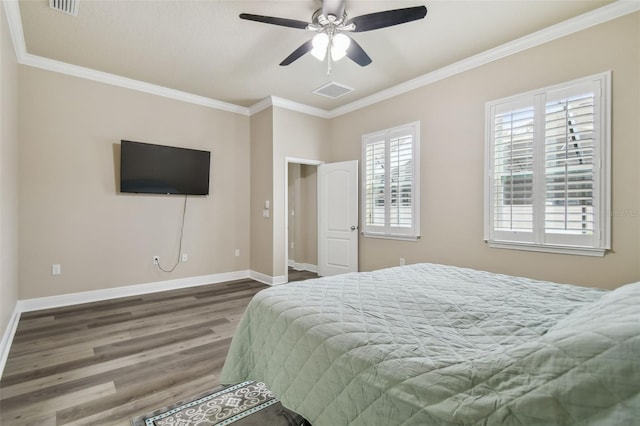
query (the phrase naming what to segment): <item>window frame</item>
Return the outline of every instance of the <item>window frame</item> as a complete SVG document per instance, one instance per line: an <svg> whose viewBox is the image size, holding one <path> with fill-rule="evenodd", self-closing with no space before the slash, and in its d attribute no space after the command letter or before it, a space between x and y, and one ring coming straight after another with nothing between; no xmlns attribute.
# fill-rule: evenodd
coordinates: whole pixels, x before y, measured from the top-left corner
<svg viewBox="0 0 640 426"><path fill-rule="evenodd" d="M592 256L603 256L611 247L611 147L611 70L586 77L485 103L485 165L484 188L484 239L490 247L497 248ZM594 129L593 204L594 224L593 233L588 243L572 234L563 235L545 231L545 212L546 198L544 178L548 176L544 170L545 154L545 132L546 104L564 97L569 98L569 94L579 86L594 85ZM510 109L509 104L516 106L530 106L534 107L533 166L533 210L532 229L528 236L524 231L503 231L495 229L493 221L494 213L495 184L494 167L495 119L498 111L506 111ZM510 111L516 111L513 106Z"/></svg>
<svg viewBox="0 0 640 426"><path fill-rule="evenodd" d="M361 174L361 228L363 237L413 241L417 241L420 237L420 120L409 123L362 135L361 156L362 161ZM367 225L367 183L366 179L368 170L368 166L366 158L366 149L369 144L384 141L385 153L385 162L389 161L390 142L392 138L409 132L412 136L411 181L412 190L411 207L412 223L410 227L401 227L389 225L390 218L389 211L391 198L393 194L390 185L389 175L385 173L384 196L386 201L383 226ZM396 195L396 202L402 202L402 193ZM377 202L373 198L372 203Z"/></svg>

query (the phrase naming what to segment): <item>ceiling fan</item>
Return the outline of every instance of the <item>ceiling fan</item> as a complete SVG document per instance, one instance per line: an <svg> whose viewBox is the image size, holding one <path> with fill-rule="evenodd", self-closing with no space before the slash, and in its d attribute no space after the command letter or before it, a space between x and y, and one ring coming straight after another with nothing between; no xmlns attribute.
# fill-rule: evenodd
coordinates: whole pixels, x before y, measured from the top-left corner
<svg viewBox="0 0 640 426"><path fill-rule="evenodd" d="M328 74L331 70L331 61L337 61L345 56L362 66L368 66L372 61L362 47L350 37L345 34L351 32L355 33L369 31L401 24L421 19L426 16L427 10L425 6L419 6L378 12L362 15L349 19L345 10L345 0L323 0L321 8L315 11L310 23L297 20L244 13L238 15L241 19L312 31L317 33L314 37L300 46L281 62L279 66L286 66L292 63L308 52L321 61L328 57Z"/></svg>

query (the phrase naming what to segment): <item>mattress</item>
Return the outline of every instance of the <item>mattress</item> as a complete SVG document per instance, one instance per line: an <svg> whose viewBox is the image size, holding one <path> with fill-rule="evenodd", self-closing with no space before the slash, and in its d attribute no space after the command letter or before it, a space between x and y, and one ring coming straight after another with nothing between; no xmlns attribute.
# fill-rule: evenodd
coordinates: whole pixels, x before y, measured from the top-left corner
<svg viewBox="0 0 640 426"><path fill-rule="evenodd" d="M265 382L286 407L306 417L314 426L361 425L462 425L637 424L640 413L640 282L611 291L545 282L444 265L418 264L363 273L354 273L293 283L262 290L252 299L236 331L220 379L222 383L230 384L253 379Z"/></svg>

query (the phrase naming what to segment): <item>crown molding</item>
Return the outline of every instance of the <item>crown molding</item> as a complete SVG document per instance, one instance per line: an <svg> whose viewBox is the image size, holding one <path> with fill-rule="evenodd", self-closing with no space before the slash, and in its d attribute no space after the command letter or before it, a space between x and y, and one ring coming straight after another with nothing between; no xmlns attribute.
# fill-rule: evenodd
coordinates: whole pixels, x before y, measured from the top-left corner
<svg viewBox="0 0 640 426"><path fill-rule="evenodd" d="M274 96L271 96L271 99L273 106L281 107L282 108L299 112L309 115L318 117L326 119L330 118L330 111L310 106Z"/></svg>
<svg viewBox="0 0 640 426"><path fill-rule="evenodd" d="M326 110L314 107L275 96L269 96L251 106L249 109L251 115L255 114L273 106L298 112L326 119L330 118L330 112Z"/></svg>
<svg viewBox="0 0 640 426"><path fill-rule="evenodd" d="M640 2L636 0L618 0L618 1L530 34L497 47L472 56L369 96L329 111L329 118L334 118L348 113L380 102L472 69L557 39L635 12L640 11Z"/></svg>
<svg viewBox="0 0 640 426"><path fill-rule="evenodd" d="M369 96L331 110L325 110L274 96L270 96L253 105L249 108L120 76L41 57L27 53L19 7L18 0L3 0L10 32L17 60L21 64L143 92L233 113L250 116L271 106L275 106L326 119L334 118L397 96L528 49L640 10L640 2L636 0L620 0L600 8L520 38L428 73Z"/></svg>
<svg viewBox="0 0 640 426"><path fill-rule="evenodd" d="M26 53L26 46L18 0L3 0L7 22L17 60L19 63Z"/></svg>
<svg viewBox="0 0 640 426"><path fill-rule="evenodd" d="M120 87L160 96L193 104L248 116L250 114L248 108L189 93L176 90L116 75L58 61L26 53L23 57L20 63L26 65L46 70Z"/></svg>
<svg viewBox="0 0 640 426"><path fill-rule="evenodd" d="M250 115L253 115L267 109L273 105L272 101L271 96L268 96L250 107L249 106Z"/></svg>

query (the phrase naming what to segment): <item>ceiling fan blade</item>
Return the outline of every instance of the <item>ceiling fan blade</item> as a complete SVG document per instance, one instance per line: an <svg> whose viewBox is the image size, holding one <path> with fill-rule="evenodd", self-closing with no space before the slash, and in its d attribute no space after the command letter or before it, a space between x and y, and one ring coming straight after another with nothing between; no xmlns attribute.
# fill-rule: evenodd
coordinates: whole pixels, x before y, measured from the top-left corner
<svg viewBox="0 0 640 426"><path fill-rule="evenodd" d="M286 66L290 64L299 58L313 49L312 40L308 40L308 41L301 45L279 64L281 66Z"/></svg>
<svg viewBox="0 0 640 426"><path fill-rule="evenodd" d="M283 18L258 15L242 13L238 16L242 19L275 25L294 28L301 29L306 29L308 25L307 22L289 19Z"/></svg>
<svg viewBox="0 0 640 426"><path fill-rule="evenodd" d="M346 52L347 57L355 62L359 65L364 67L370 64L372 60L367 54L361 46L351 38L351 40Z"/></svg>
<svg viewBox="0 0 640 426"><path fill-rule="evenodd" d="M358 16L351 19L347 24L355 23L355 28L352 32L364 32L401 24L417 20L422 19L426 16L427 10L425 6L417 6L414 7L384 11Z"/></svg>

